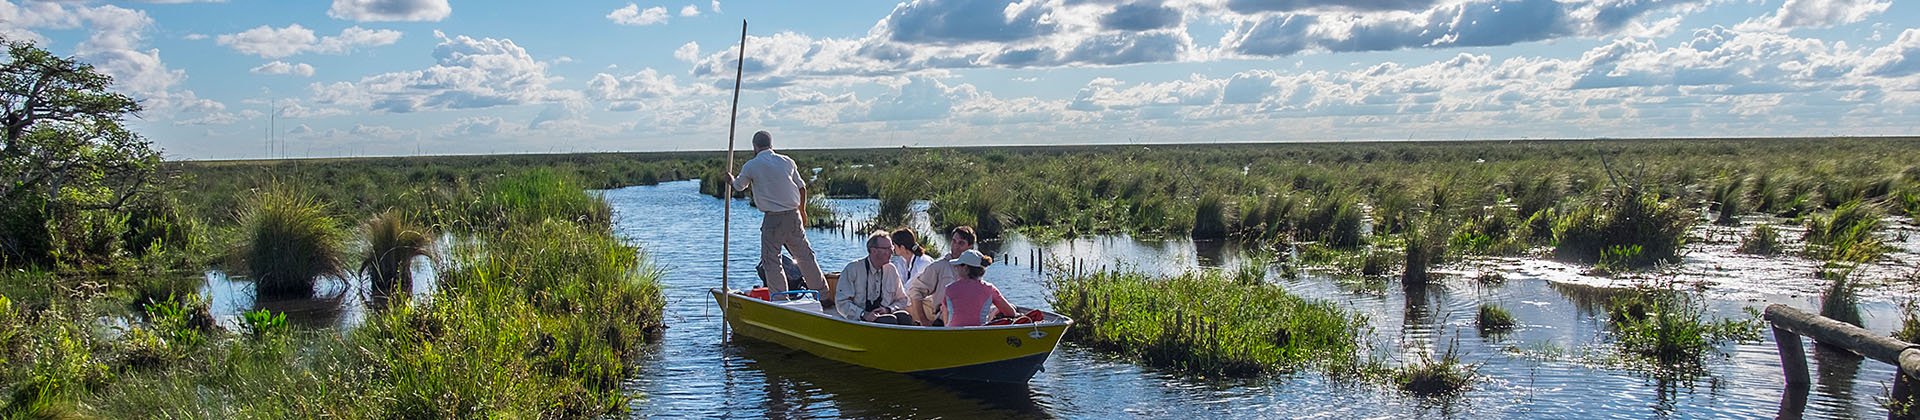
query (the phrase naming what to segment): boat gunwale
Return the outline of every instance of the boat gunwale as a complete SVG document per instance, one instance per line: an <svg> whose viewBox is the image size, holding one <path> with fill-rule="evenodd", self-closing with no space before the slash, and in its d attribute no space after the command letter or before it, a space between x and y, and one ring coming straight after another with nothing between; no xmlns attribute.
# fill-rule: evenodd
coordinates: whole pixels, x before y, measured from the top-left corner
<svg viewBox="0 0 1920 420"><path fill-rule="evenodd" d="M1032 308L1048 315L1048 319L1041 322L1022 324L988 325L961 327L927 326L914 325L910 326L849 320L820 311L807 310L751 297L743 294L722 292L720 288L709 288L710 293L740 298L740 300L750 301L793 312L821 317L850 325L898 330L922 332L963 332L1009 330L1026 330L1070 326L1075 322L1070 318L1045 309Z"/></svg>

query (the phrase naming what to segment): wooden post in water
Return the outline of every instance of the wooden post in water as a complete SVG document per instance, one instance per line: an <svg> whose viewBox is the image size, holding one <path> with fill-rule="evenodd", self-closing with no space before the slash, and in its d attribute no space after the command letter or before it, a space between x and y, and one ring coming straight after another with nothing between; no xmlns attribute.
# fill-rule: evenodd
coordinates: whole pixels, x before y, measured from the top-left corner
<svg viewBox="0 0 1920 420"><path fill-rule="evenodd" d="M734 191L732 183L730 183L722 187L725 192L722 199L723 209L722 295L721 304L723 342L730 342L729 327L727 317L727 306L733 297L730 282L729 264L730 260L730 229L732 196ZM741 83L743 77L745 44L747 39L747 21L743 19L736 70L736 81L729 124L726 174L732 174L734 166L734 148L737 123L737 114Z"/></svg>
<svg viewBox="0 0 1920 420"><path fill-rule="evenodd" d="M1920 345L1905 342L1889 337L1878 335L1864 329L1829 318L1808 313L1780 304L1775 304L1767 306L1763 318L1772 324L1777 344L1780 350L1784 372L1789 385L1804 385L1810 383L1806 368L1806 358L1799 336L1808 336L1821 343L1840 348L1874 360L1895 365L1898 369L1897 375L1904 375L1911 379L1920 379Z"/></svg>

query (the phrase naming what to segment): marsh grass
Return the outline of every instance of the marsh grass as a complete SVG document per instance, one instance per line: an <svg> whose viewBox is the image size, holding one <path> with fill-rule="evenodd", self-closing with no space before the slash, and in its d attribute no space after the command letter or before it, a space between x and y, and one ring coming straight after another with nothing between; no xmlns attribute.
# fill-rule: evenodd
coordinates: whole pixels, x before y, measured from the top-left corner
<svg viewBox="0 0 1920 420"><path fill-rule="evenodd" d="M1680 251L1686 242L1688 231L1696 220L1695 215L1674 200L1664 200L1651 193L1639 192L1636 187L1607 193L1590 205L1575 208L1555 223L1555 256L1579 261L1608 262L1620 268L1643 268L1662 262L1678 261Z"/></svg>
<svg viewBox="0 0 1920 420"><path fill-rule="evenodd" d="M1162 279L1134 273L1101 272L1081 277L1057 277L1052 280L1051 304L1079 324L1068 332L1068 340L1100 351L1138 358L1147 365L1198 374L1242 377L1314 367L1338 370L1354 367L1366 319L1331 302L1304 299L1271 284L1243 285L1217 271L1201 271Z"/></svg>
<svg viewBox="0 0 1920 420"><path fill-rule="evenodd" d="M1479 306L1476 318L1476 327L1482 335L1504 333L1510 331L1517 326L1517 322L1511 313L1504 308L1494 303L1484 303Z"/></svg>
<svg viewBox="0 0 1920 420"><path fill-rule="evenodd" d="M603 200L585 191L577 182L555 171L544 169L534 169L501 177L482 190L474 212L467 221L477 228L498 229L539 223L546 219L558 219L589 226L611 226L611 207Z"/></svg>
<svg viewBox="0 0 1920 420"><path fill-rule="evenodd" d="M410 290L413 279L413 262L416 257L433 257L433 236L431 232L409 220L405 213L395 210L388 210L377 215L363 223L363 232L366 243L357 270L364 275L376 292L387 293L395 290L396 286Z"/></svg>
<svg viewBox="0 0 1920 420"><path fill-rule="evenodd" d="M813 228L834 228L842 226L842 222L838 217L834 208L822 194L813 194L806 200L806 227Z"/></svg>
<svg viewBox="0 0 1920 420"><path fill-rule="evenodd" d="M1744 183L1745 178L1737 175L1713 189L1711 207L1715 215L1715 223L1724 226L1738 226L1741 212L1744 211L1744 204L1746 200L1746 191Z"/></svg>
<svg viewBox="0 0 1920 420"><path fill-rule="evenodd" d="M1874 261L1886 253L1886 246L1874 233L1883 227L1882 215L1876 207L1856 200L1843 203L1826 216L1818 215L1808 218L1805 239L1808 245L1809 256L1831 262L1864 263Z"/></svg>
<svg viewBox="0 0 1920 420"><path fill-rule="evenodd" d="M1439 262L1447 252L1448 238L1452 236L1443 223L1433 220L1426 220L1410 223L1405 233L1403 281L1419 283L1429 280L1429 267Z"/></svg>
<svg viewBox="0 0 1920 420"><path fill-rule="evenodd" d="M1863 326L1858 287L1852 280L1854 269L1850 268L1828 267L1821 270L1817 275L1822 279L1830 281L1827 288L1823 290L1819 315L1856 326Z"/></svg>
<svg viewBox="0 0 1920 420"><path fill-rule="evenodd" d="M331 213L330 207L312 196L284 185L274 185L260 191L241 208L238 218L244 237L236 254L252 277L257 292L264 295L307 295L312 293L316 276L340 276L343 272L342 256L345 234Z"/></svg>
<svg viewBox="0 0 1920 420"><path fill-rule="evenodd" d="M1209 194L1200 198L1196 205L1191 237L1197 240L1212 240L1225 238L1229 231L1224 199L1218 195Z"/></svg>
<svg viewBox="0 0 1920 420"><path fill-rule="evenodd" d="M1461 361L1456 351L1458 347L1457 338L1438 359L1429 354L1423 353L1418 361L1400 367L1391 371L1391 380L1399 390L1413 396L1423 398L1442 398L1460 395L1471 389L1473 382L1479 377L1478 365Z"/></svg>
<svg viewBox="0 0 1920 420"><path fill-rule="evenodd" d="M1707 319L1705 306L1698 297L1667 285L1636 288L1633 292L1616 297L1606 304L1615 345L1624 355L1651 363L1650 367L1663 373L1683 373L1698 370L1705 356L1720 344L1729 341L1756 341L1760 339L1758 314L1749 310L1749 319L1725 319L1716 321Z"/></svg>
<svg viewBox="0 0 1920 420"><path fill-rule="evenodd" d="M1769 256L1781 253L1783 245L1780 241L1778 230L1769 224L1761 224L1754 227L1747 235L1743 236L1741 244L1736 248L1736 252L1748 254Z"/></svg>

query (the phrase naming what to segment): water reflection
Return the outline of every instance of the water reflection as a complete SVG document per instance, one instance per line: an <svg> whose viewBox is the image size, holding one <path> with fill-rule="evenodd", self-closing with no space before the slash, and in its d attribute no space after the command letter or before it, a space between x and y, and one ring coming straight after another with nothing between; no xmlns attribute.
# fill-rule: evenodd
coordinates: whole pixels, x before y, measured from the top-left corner
<svg viewBox="0 0 1920 420"><path fill-rule="evenodd" d="M1200 416L1233 418L1364 417L1421 418L1721 417L1746 418L1773 416L1783 409L1778 356L1771 342L1730 344L1709 360L1705 377L1665 380L1597 361L1612 354L1604 304L1633 281L1586 277L1581 268L1543 260L1503 259L1476 262L1418 288L1377 280L1355 288L1339 277L1308 271L1295 278L1271 278L1302 297L1332 301L1371 319L1370 348L1439 350L1458 345L1460 355L1488 378L1456 401L1423 401L1376 385L1343 381L1305 372L1254 381L1214 381L1159 371L1069 345L1061 348L1026 388L983 393L827 361L783 348L741 340L729 345L718 344L719 320L703 290L719 283L719 243L685 238L720 238L716 223L687 223L719 219L722 201L698 195L692 182L606 191L616 213L616 230L639 243L653 262L666 270L670 328L628 386L644 398L634 404L634 416L755 417L1147 417ZM988 270L988 277L1015 303L1046 308L1046 277L1055 268L1095 270L1105 267L1168 275L1201 267L1232 267L1246 259L1237 244L1132 238L1121 235L1034 242L1013 235L980 247L1006 259ZM1780 303L1807 309L1817 303L1788 293L1749 294L1751 290L1799 290L1801 278L1747 277L1751 272L1695 268L1695 282L1712 286L1705 296L1711 317L1744 316L1742 309ZM1885 412L1872 400L1877 393L1821 389L1810 392L1807 416L1825 418ZM1477 305L1495 301L1512 312L1523 327L1496 340L1439 340L1437 336L1478 334L1472 327ZM743 206L735 210L732 277L752 278L757 215ZM850 261L862 253L857 239L837 230L808 231L823 264ZM1836 379L1835 384L1870 388L1893 371L1883 364L1864 364L1851 379ZM832 200L849 221L872 216L878 200ZM1465 271L1503 273L1506 282L1480 288ZM1890 311L1891 300L1869 294L1866 313ZM1704 245L1690 259L1719 262L1719 248ZM1889 332L1895 319L1868 316L1869 330ZM925 213L915 212L916 225L924 231ZM1042 261L1056 264L1041 272Z"/></svg>

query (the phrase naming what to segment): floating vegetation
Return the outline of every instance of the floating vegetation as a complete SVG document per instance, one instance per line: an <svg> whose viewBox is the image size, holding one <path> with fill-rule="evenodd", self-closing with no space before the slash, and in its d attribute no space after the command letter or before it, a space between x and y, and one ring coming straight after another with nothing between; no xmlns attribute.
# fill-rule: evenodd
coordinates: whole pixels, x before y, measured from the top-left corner
<svg viewBox="0 0 1920 420"><path fill-rule="evenodd" d="M1271 284L1245 285L1212 270L1184 274L1169 278L1153 278L1142 274L1103 272L1080 277L1055 277L1050 301L1063 315L1073 318L1079 324L1069 330L1067 340L1101 351L1136 357L1148 365L1204 375L1250 376L1317 366L1337 370L1353 367L1366 320L1330 302L1303 299Z"/></svg>

